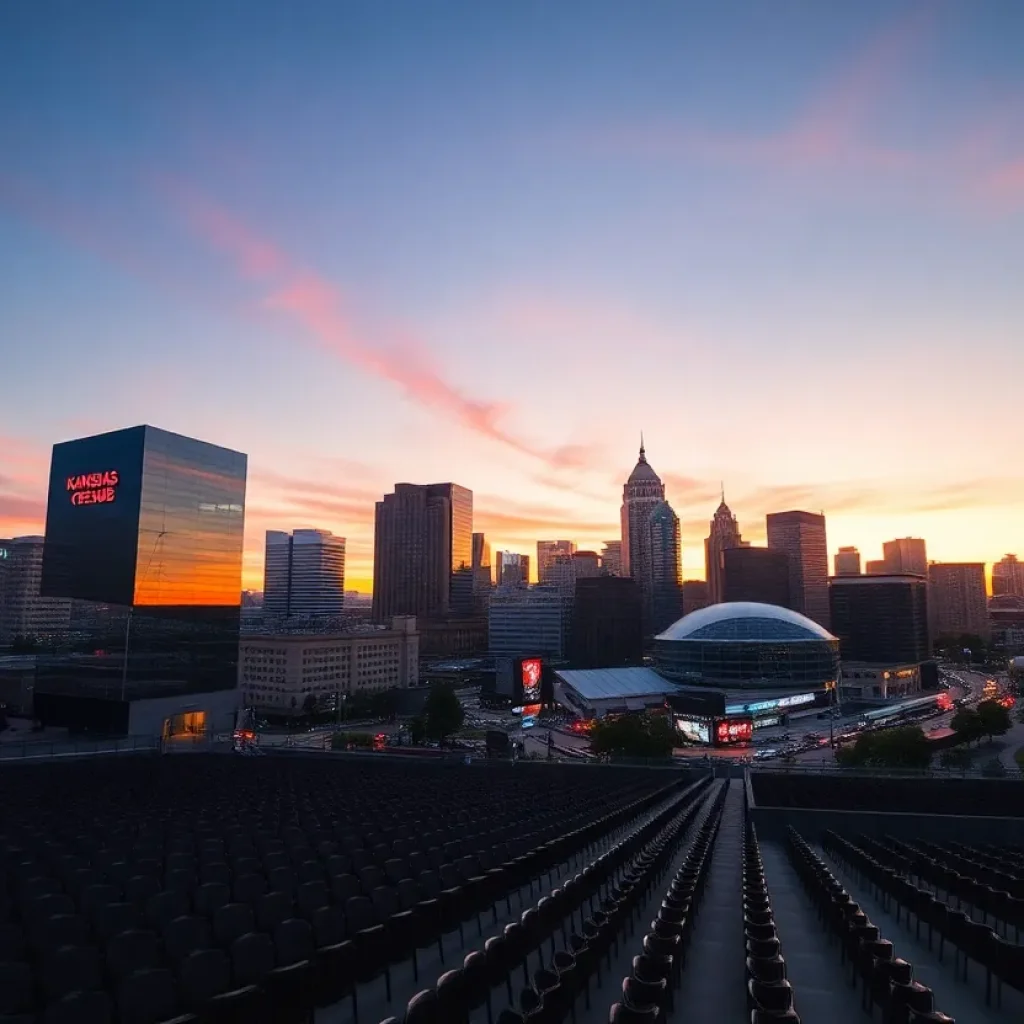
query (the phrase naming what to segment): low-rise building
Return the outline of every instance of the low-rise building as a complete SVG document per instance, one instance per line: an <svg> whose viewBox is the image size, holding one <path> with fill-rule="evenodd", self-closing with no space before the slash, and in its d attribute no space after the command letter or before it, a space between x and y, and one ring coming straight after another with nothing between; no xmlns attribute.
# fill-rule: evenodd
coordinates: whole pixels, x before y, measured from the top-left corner
<svg viewBox="0 0 1024 1024"><path fill-rule="evenodd" d="M921 664L887 665L843 661L841 671L841 695L843 700L861 700L865 702L908 698L921 691Z"/></svg>
<svg viewBox="0 0 1024 1024"><path fill-rule="evenodd" d="M343 696L416 686L418 679L418 635L416 617L394 617L390 628L348 633L311 635L289 634L243 636L240 646L239 667L239 687L243 705L283 714L300 713L311 697L321 706L330 706Z"/></svg>

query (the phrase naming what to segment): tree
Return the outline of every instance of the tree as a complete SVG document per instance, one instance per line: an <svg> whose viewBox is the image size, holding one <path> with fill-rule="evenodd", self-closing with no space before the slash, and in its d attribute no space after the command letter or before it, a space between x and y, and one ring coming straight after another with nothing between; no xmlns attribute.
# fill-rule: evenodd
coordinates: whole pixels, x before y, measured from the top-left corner
<svg viewBox="0 0 1024 1024"><path fill-rule="evenodd" d="M317 707L317 697L312 693L307 693L303 701L302 708L304 714L310 716L314 713Z"/></svg>
<svg viewBox="0 0 1024 1024"><path fill-rule="evenodd" d="M461 729L464 718L464 710L453 687L448 683L433 684L424 705L426 733L429 737L443 743L446 738Z"/></svg>
<svg viewBox="0 0 1024 1024"><path fill-rule="evenodd" d="M1003 777L1007 775L1007 770L999 758L992 758L983 765L981 772L984 777L995 778Z"/></svg>
<svg viewBox="0 0 1024 1024"><path fill-rule="evenodd" d="M426 723L423 715L417 715L410 720L408 728L409 730L411 743L415 745L421 744L426 737Z"/></svg>
<svg viewBox="0 0 1024 1024"><path fill-rule="evenodd" d="M968 769L971 765L972 760L970 752L962 747L951 747L943 750L940 755L940 762L943 767L952 770L958 770L962 771Z"/></svg>
<svg viewBox="0 0 1024 1024"><path fill-rule="evenodd" d="M968 743L980 738L984 733L982 722L978 712L968 707L962 707L954 715L949 726L960 736L962 741Z"/></svg>
<svg viewBox="0 0 1024 1024"><path fill-rule="evenodd" d="M996 735L1003 735L1011 728L1012 724L1009 710L1001 705L997 700L984 700L977 707L977 716L979 720L979 727L981 734L989 736L990 741Z"/></svg>
<svg viewBox="0 0 1024 1024"><path fill-rule="evenodd" d="M594 753L626 757L649 758L665 758L670 756L676 742L675 733L669 720L663 715L626 715L611 719L604 719L595 723L590 733L591 749Z"/></svg>
<svg viewBox="0 0 1024 1024"><path fill-rule="evenodd" d="M843 767L870 767L915 769L927 767L930 763L931 751L928 741L921 729L914 725L861 734L853 746L845 745L838 749L836 755L837 762Z"/></svg>

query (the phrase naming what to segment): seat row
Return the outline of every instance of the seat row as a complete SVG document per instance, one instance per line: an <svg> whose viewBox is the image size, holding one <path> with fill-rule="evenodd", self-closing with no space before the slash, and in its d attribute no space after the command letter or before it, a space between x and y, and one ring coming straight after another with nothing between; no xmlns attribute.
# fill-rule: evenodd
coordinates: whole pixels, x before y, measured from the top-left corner
<svg viewBox="0 0 1024 1024"><path fill-rule="evenodd" d="M940 889L945 893L947 903L955 897L958 910L968 907L974 917L973 911L981 911L983 924L991 917L993 925L1006 936L1010 927L1014 929L1016 942L1020 943L1020 933L1024 926L1024 878L977 865L964 856L949 853L940 846L918 840L912 844L886 835L882 843L890 852L890 864L934 889L937 896Z"/></svg>
<svg viewBox="0 0 1024 1024"><path fill-rule="evenodd" d="M486 1004L489 1023L494 1021L494 989L504 987L509 1003L514 1002L513 984L521 970L523 986L516 1009L500 1010L499 1024L528 1021L532 1024L554 1024L574 1014L579 995L584 995L589 1007L589 980L609 953L637 900L648 887L680 831L685 829L706 793L709 780L703 780L673 795L560 887L553 889L500 933L487 939L482 949L468 953L460 970L444 972L433 988L416 993L407 1004L404 1019L409 1024L462 1024L478 1008Z"/></svg>
<svg viewBox="0 0 1024 1024"><path fill-rule="evenodd" d="M863 836L855 843L832 832L825 832L822 845L874 889L886 908L895 903L897 923L905 916L908 927L913 916L915 932L919 938L922 926L927 927L929 949L937 935L939 940L938 959L943 959L945 943L949 942L955 949L955 969L963 980L967 980L969 962L974 961L986 970L986 1002L991 1004L994 980L997 1003L1001 1003L1003 983L1024 992L1024 947L999 935L986 923L973 920L962 910L952 908L929 890L918 886L889 862L893 853L884 844Z"/></svg>
<svg viewBox="0 0 1024 1024"><path fill-rule="evenodd" d="M773 913L754 824L748 818L745 827L742 876L742 907L745 945L748 1003L752 1024L801 1024L794 1006L794 993L789 980Z"/></svg>
<svg viewBox="0 0 1024 1024"><path fill-rule="evenodd" d="M881 1008L887 1024L955 1024L954 1019L935 1009L935 998L931 989L914 980L913 964L896 956L892 942L883 938L878 928L830 870L824 861L794 829L790 828L787 839L788 853L832 940L838 941L842 964L850 966L852 984L862 983L862 1004L869 1013L877 1006Z"/></svg>
<svg viewBox="0 0 1024 1024"><path fill-rule="evenodd" d="M727 779L699 810L699 823L691 847L664 894L649 930L642 939L641 953L633 957L631 974L623 979L621 1000L609 1008L609 1024L642 1024L664 1018L675 1009L675 993L679 986L700 903L703 896L712 853L729 784Z"/></svg>

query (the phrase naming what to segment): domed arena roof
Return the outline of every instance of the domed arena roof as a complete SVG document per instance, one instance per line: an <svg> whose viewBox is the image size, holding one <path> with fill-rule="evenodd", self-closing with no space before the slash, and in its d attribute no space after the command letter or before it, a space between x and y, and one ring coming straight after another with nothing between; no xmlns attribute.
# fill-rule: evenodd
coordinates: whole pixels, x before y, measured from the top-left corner
<svg viewBox="0 0 1024 1024"><path fill-rule="evenodd" d="M692 612L676 622L655 639L662 641L719 641L752 642L835 641L834 637L817 623L797 612L774 605L751 602L723 602Z"/></svg>

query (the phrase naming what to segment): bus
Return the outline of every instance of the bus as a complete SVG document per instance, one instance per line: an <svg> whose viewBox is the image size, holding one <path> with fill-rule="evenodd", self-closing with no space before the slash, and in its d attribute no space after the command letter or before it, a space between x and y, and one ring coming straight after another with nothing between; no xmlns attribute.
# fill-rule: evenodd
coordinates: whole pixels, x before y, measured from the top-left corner
<svg viewBox="0 0 1024 1024"><path fill-rule="evenodd" d="M926 716L929 713L940 709L940 698L945 696L948 702L948 694L932 694L924 697L909 699L893 705L869 711L862 715L857 724L862 728L868 728L872 726L882 726Z"/></svg>

